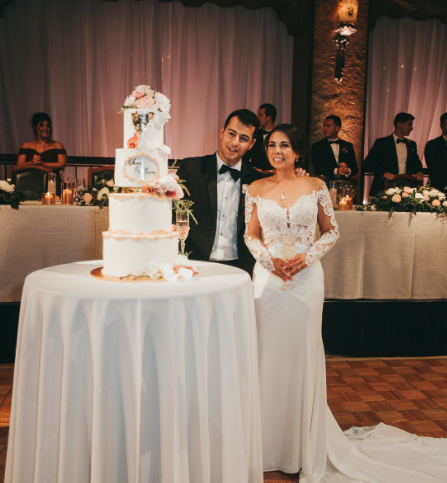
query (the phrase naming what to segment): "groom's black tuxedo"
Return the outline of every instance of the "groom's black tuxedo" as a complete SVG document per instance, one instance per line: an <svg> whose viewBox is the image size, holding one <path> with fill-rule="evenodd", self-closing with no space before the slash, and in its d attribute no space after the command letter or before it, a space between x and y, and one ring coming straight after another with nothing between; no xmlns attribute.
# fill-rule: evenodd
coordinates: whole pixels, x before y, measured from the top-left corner
<svg viewBox="0 0 447 483"><path fill-rule="evenodd" d="M377 192L384 189L384 182L383 175L387 172L397 175L399 174L398 160L396 146L393 135L378 138L375 142L369 153L365 159L363 165L365 172L371 172L375 175L369 194L370 196L374 196ZM423 171L422 165L417 152L417 146L415 142L405 138L405 145L407 149L406 174L415 174Z"/></svg>
<svg viewBox="0 0 447 483"><path fill-rule="evenodd" d="M198 224L191 219L189 235L186 241L186 251L191 252L190 259L199 260L209 261L216 234L218 201L217 200L217 160L216 153L202 157L183 159L177 173L180 179L185 181L186 186L190 193L189 196L185 191L185 199L191 199L194 203L192 210ZM266 176L257 171L247 163L242 160L241 173L241 190L237 221L237 246L239 266L251 275L254 264L254 260L244 242L243 236L245 231L244 214L244 196L242 192L242 185L250 183Z"/></svg>
<svg viewBox="0 0 447 483"><path fill-rule="evenodd" d="M429 173L430 185L438 190L447 191L447 144L443 136L441 136L427 142L425 149L425 159Z"/></svg>
<svg viewBox="0 0 447 483"><path fill-rule="evenodd" d="M358 169L354 149L352 144L339 138L339 162L338 165L334 153L327 138L325 138L313 144L312 149L312 161L315 172L317 176L325 176L335 178L334 172L341 162L346 163L351 172L350 177L354 176L358 173ZM341 178L345 178L343 175Z"/></svg>

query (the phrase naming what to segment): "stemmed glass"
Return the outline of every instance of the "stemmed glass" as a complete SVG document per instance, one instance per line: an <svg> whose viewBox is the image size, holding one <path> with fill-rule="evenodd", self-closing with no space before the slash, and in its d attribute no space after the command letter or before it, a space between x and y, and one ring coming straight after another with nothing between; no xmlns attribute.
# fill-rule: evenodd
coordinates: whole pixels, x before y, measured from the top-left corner
<svg viewBox="0 0 447 483"><path fill-rule="evenodd" d="M189 229L189 212L185 211L176 212L176 224L177 230L179 234L179 238L181 243L181 252L184 256L185 245L185 241L188 235Z"/></svg>
<svg viewBox="0 0 447 483"><path fill-rule="evenodd" d="M284 260L287 261L294 257L296 253L295 252L295 235L290 232L286 232L281 234L280 238L282 254ZM285 291L290 291L295 289L295 287L292 283L288 281L279 287L280 290Z"/></svg>
<svg viewBox="0 0 447 483"><path fill-rule="evenodd" d="M76 178L75 186L76 192L75 196L76 196L81 202L86 190L86 183L84 178Z"/></svg>

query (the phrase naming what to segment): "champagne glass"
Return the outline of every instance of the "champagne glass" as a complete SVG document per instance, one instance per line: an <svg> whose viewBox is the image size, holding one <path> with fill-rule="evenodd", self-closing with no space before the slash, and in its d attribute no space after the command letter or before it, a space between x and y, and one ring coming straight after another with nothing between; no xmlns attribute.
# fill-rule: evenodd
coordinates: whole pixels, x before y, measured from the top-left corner
<svg viewBox="0 0 447 483"><path fill-rule="evenodd" d="M189 212L185 211L176 212L176 224L177 230L179 234L179 238L181 243L181 252L184 256L185 245L185 241L188 235L189 229Z"/></svg>
<svg viewBox="0 0 447 483"><path fill-rule="evenodd" d="M294 234L290 232L286 232L281 234L280 239L281 244L282 256L285 261L289 260L295 256L295 238ZM279 287L281 291L290 291L295 289L295 287L292 283L288 281Z"/></svg>

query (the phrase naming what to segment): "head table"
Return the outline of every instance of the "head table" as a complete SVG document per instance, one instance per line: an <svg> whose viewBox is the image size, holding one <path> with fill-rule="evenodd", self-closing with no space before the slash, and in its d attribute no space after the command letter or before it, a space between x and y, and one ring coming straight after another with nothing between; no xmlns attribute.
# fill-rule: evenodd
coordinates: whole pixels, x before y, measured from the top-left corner
<svg viewBox="0 0 447 483"><path fill-rule="evenodd" d="M52 267L32 273L26 279L22 297L5 483L137 483L258 483L263 482L257 364L256 329L252 289L249 277L245 272L228 266L199 262L200 274L188 283L116 283L92 278L89 271L99 266L99 262L84 262Z"/></svg>

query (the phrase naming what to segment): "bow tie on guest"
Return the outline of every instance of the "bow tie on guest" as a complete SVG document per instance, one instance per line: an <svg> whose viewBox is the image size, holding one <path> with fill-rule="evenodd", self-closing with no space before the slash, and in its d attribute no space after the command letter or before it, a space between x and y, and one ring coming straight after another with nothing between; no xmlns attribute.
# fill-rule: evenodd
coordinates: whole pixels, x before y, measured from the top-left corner
<svg viewBox="0 0 447 483"><path fill-rule="evenodd" d="M338 139L336 140L329 140L329 144L339 144L340 142L340 140Z"/></svg>
<svg viewBox="0 0 447 483"><path fill-rule="evenodd" d="M404 143L406 142L405 138L401 139L397 138L396 140L396 144L400 143Z"/></svg>
<svg viewBox="0 0 447 483"><path fill-rule="evenodd" d="M225 164L224 164L220 167L219 172L219 174L223 174L227 172L230 172L230 174L234 181L238 181L241 177L242 176L241 171L237 170L238 169L231 168Z"/></svg>

